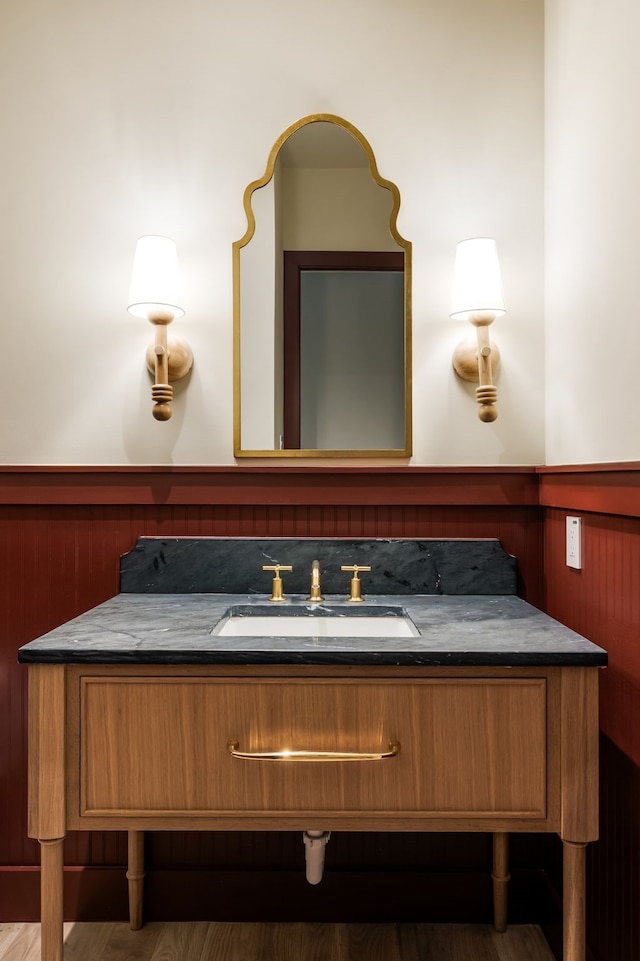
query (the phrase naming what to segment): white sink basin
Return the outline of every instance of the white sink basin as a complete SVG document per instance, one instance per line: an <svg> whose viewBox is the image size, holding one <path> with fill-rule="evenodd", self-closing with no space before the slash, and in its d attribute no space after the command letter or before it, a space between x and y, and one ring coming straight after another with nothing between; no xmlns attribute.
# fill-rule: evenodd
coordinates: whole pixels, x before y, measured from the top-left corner
<svg viewBox="0 0 640 961"><path fill-rule="evenodd" d="M295 616L283 614L271 615L231 614L220 622L211 633L221 636L252 637L351 637L374 638L390 637L392 638L418 636L419 633L409 618L404 616L361 615L357 616L329 616L323 615Z"/></svg>

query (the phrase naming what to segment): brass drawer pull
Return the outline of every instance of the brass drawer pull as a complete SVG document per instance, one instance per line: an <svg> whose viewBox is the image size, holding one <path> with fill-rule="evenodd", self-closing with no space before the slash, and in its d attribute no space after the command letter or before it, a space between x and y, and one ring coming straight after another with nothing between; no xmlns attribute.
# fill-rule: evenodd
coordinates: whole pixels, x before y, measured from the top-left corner
<svg viewBox="0 0 640 961"><path fill-rule="evenodd" d="M284 750L269 752L244 752L239 750L239 742L232 740L227 742L227 747L232 757L249 760L283 760L312 762L327 761L370 761L381 760L399 755L400 743L396 741L390 742L387 751L370 753L330 751Z"/></svg>

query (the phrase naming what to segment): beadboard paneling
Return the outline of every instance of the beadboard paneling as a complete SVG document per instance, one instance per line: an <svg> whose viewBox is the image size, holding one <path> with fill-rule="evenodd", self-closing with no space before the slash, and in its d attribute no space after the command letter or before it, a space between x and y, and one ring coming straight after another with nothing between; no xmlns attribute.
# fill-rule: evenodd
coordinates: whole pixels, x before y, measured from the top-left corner
<svg viewBox="0 0 640 961"><path fill-rule="evenodd" d="M544 580L547 612L608 650L609 664L600 674L600 839L588 849L587 933L589 948L595 961L633 961L640 956L640 711L640 492L638 467L621 470L567 470L542 478L541 500L545 507ZM565 519L568 514L582 517L582 570L576 571L565 565ZM548 869L560 889L561 872L559 863L549 860Z"/></svg>
<svg viewBox="0 0 640 961"><path fill-rule="evenodd" d="M0 864L26 868L39 862L38 844L26 837L26 670L16 663L17 647L117 593L120 555L132 549L138 536L275 536L416 537L497 537L519 562L519 593L533 603L541 604L542 527L535 501L536 473L520 469L496 472L467 470L409 474L374 470L300 470L289 473L244 469L236 475L232 470L117 470L77 469L11 471L0 470L0 764L12 790L0 792ZM277 869L298 859L297 843L288 837L223 834L203 840L187 833L155 836L150 846L151 861L164 868L197 866L205 853L210 862L240 869L255 866L256 859L266 869ZM126 840L118 833L71 834L66 843L66 863L101 868L126 862ZM374 841L379 862L402 867L416 849L403 839L379 838ZM372 841L353 838L345 862L351 870L369 862ZM461 839L448 842L447 856L473 860L472 848ZM438 847L419 846L425 862L437 856Z"/></svg>
<svg viewBox="0 0 640 961"><path fill-rule="evenodd" d="M15 662L18 646L118 592L118 556L132 548L138 535L195 536L496 537L519 561L519 594L609 650L610 666L601 673L601 841L589 848L589 944L597 961L631 961L640 951L640 803L640 464L530 469L272 468L0 468L0 772L9 789L0 791L0 865L0 895L9 891L7 920L37 916L37 844L26 839L26 671ZM216 868L246 877L248 872L298 870L298 837L233 833L216 835L158 834L149 839L149 859L154 875L164 880L151 891L150 909L161 918L167 901L162 891L179 868L181 881ZM332 839L332 856L339 871L453 871L456 878L479 877L489 860L484 836L353 835ZM66 847L66 862L88 868L69 872L74 881L68 902L68 916L97 917L104 893L113 892L111 911L124 911L126 891L121 869L126 859L126 839L121 834L98 833L70 835ZM559 849L554 838L513 837L514 873L546 868L551 877ZM584 568L578 572L565 568L565 514L582 515Z"/></svg>
<svg viewBox="0 0 640 961"><path fill-rule="evenodd" d="M604 733L640 767L640 518L547 509L545 516L545 577L546 609L549 614L606 649L609 656L609 666L600 674L600 725ZM582 517L582 570L576 571L565 565L565 519L568 513L576 513Z"/></svg>
<svg viewBox="0 0 640 961"><path fill-rule="evenodd" d="M600 752L600 840L588 850L588 868L587 935L592 954L600 961L631 961L640 957L640 913L638 906L640 899L640 769L607 738L602 736Z"/></svg>

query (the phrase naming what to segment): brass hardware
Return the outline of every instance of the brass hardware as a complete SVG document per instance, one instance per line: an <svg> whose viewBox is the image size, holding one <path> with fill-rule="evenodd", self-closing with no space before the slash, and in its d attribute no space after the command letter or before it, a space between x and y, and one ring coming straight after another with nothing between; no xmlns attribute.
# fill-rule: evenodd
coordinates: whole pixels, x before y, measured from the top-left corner
<svg viewBox="0 0 640 961"><path fill-rule="evenodd" d="M397 740L389 742L388 750L379 752L350 752L328 751L292 750L285 749L271 752L244 752L239 750L239 741L231 740L227 742L227 749L233 758L251 760L270 760L304 762L330 762L373 761L387 759L398 755L400 751L400 744Z"/></svg>
<svg viewBox="0 0 640 961"><path fill-rule="evenodd" d="M324 600L324 598L321 593L320 580L320 566L318 560L314 560L312 563L310 596L308 598L309 601L316 602L320 602Z"/></svg>
<svg viewBox="0 0 640 961"><path fill-rule="evenodd" d="M155 343L149 346L146 352L146 362L148 370L155 378L151 389L154 406L151 412L154 418L161 421L169 420L172 415L171 403L173 399L173 387L171 382L182 378L191 370L193 363L193 353L188 344L177 338L167 340L167 322L157 320L152 314L149 319L155 325Z"/></svg>
<svg viewBox="0 0 640 961"><path fill-rule="evenodd" d="M497 417L497 388L493 383L493 377L499 365L500 353L496 345L491 342L488 329L493 320L493 314L476 313L470 316L469 321L476 327L477 335L475 339L467 339L458 344L453 355L453 366L456 373L463 380L480 384L476 389L476 400L480 407L477 415L482 422L493 422Z"/></svg>
<svg viewBox="0 0 640 961"><path fill-rule="evenodd" d="M350 583L350 593L349 602L359 602L363 601L361 594L361 583L358 574L359 571L371 571L371 566L364 566L354 565L350 566L346 565L342 565L340 570L353 572L353 576Z"/></svg>
<svg viewBox="0 0 640 961"><path fill-rule="evenodd" d="M275 602L280 602L285 600L283 593L283 583L280 575L280 571L292 571L292 566L285 566L278 564L274 565L263 565L263 571L273 571L274 575L272 585L272 596L270 597L270 601Z"/></svg>

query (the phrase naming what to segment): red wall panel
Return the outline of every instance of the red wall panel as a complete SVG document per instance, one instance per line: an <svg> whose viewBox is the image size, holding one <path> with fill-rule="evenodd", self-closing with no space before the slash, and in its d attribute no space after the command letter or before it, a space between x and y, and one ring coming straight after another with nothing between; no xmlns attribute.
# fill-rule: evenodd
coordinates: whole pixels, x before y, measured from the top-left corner
<svg viewBox="0 0 640 961"><path fill-rule="evenodd" d="M607 649L609 657L608 667L600 673L600 723L602 731L600 758L600 839L588 851L588 941L593 957L601 961L629 961L638 957L640 942L640 806L640 471L636 465L628 465L623 469L610 469L546 472L541 477L541 502L545 507L544 577L547 612ZM568 513L582 517L582 570L576 571L565 566L565 519Z"/></svg>
<svg viewBox="0 0 640 961"><path fill-rule="evenodd" d="M24 643L117 593L120 555L132 549L138 536L220 536L497 537L519 561L520 593L536 604L541 602L542 529L531 492L536 479L527 471L395 474L386 478L382 471L315 471L280 474L278 485L269 473L266 488L259 487L265 471L214 471L211 486L206 472L139 471L103 472L82 470L11 472L0 471L0 627L0 769L6 790L0 791L0 865L36 865L39 858L38 845L26 837L26 669L17 664L17 648ZM91 865L122 864L126 857L121 835L73 834L66 844L66 863ZM172 837L160 842L158 858L166 864L191 862L189 836ZM123 503L123 485L131 503Z"/></svg>
<svg viewBox="0 0 640 961"><path fill-rule="evenodd" d="M565 510L547 509L545 520L545 568L546 610L553 616L606 649L609 655L609 666L600 674L600 721L602 730L636 765L640 765L640 518L587 513L582 513L582 569L578 571L565 567Z"/></svg>
<svg viewBox="0 0 640 961"><path fill-rule="evenodd" d="M640 943L636 909L640 874L639 825L636 800L640 774L640 465L597 465L591 468L495 469L318 468L108 469L0 468L0 865L6 866L6 885L19 894L21 917L38 917L37 891L31 867L39 861L38 845L26 837L26 670L17 664L16 651L22 644L118 592L118 559L141 535L200 536L496 537L519 561L519 594L609 651L609 667L601 672L601 722L603 730L602 840L590 853L590 943L600 961L630 961L629 946ZM277 835L266 839L232 833L204 838L186 834L157 835L150 848L151 863L158 869L219 864L228 870L246 864L288 869L300 856L290 839ZM485 855L465 839L401 838L388 842L376 837L374 862L393 870L415 870L429 844L436 869L444 851L444 863L476 869ZM124 865L127 840L119 833L72 834L66 846L66 863L93 866ZM575 572L565 566L565 517L569 512L583 517L583 569ZM340 855L346 865L370 866L371 840L353 835ZM83 913L76 896L70 899L71 917ZM616 910L598 911L605 902Z"/></svg>
<svg viewBox="0 0 640 961"><path fill-rule="evenodd" d="M588 875L587 932L589 945L594 957L601 961L633 961L640 957L640 914L638 907L640 896L640 769L606 737L602 737L600 752L600 791L601 821L599 842L588 849Z"/></svg>

